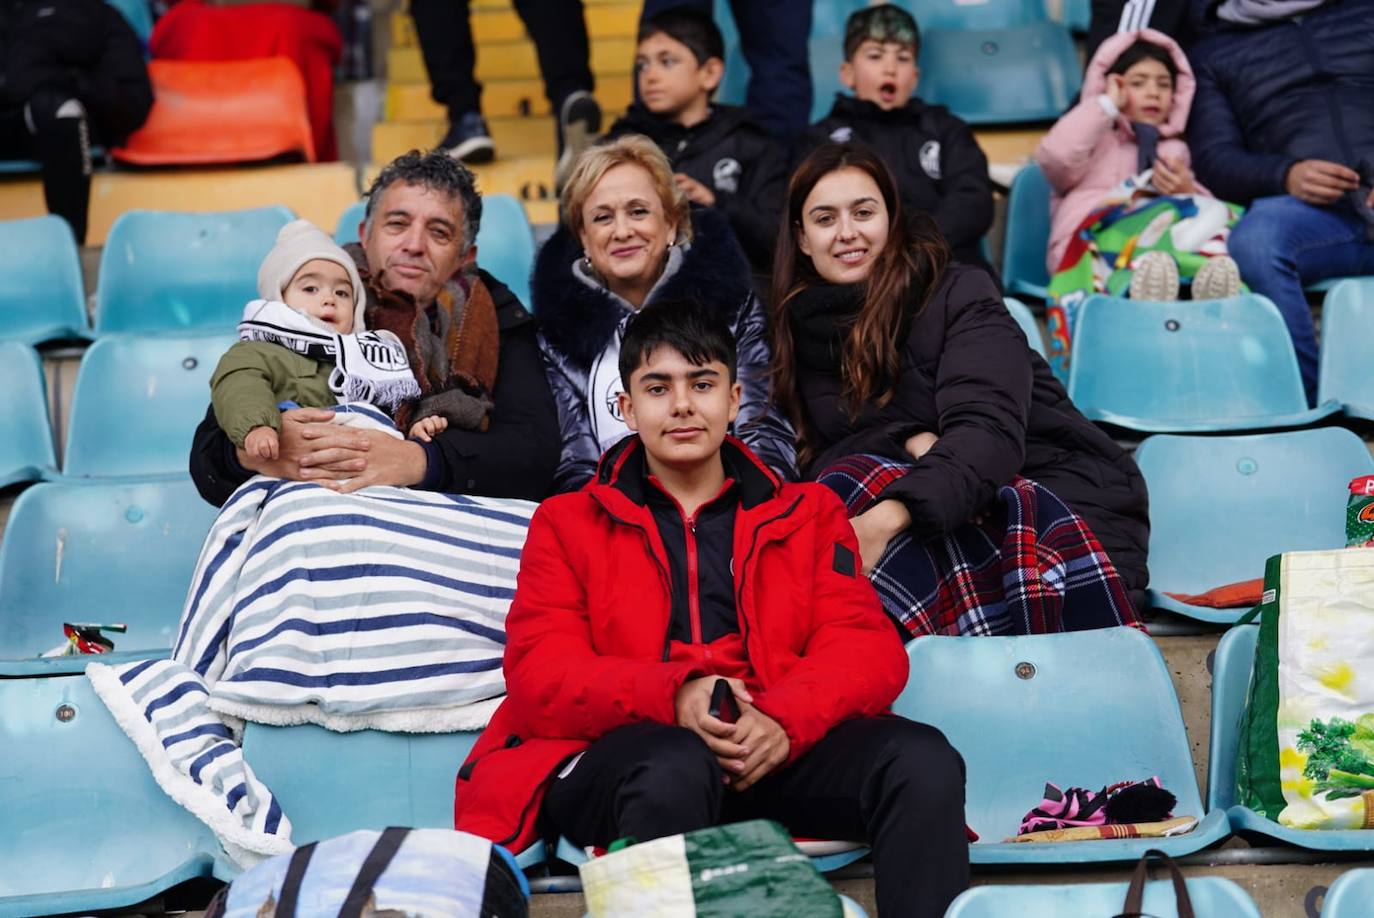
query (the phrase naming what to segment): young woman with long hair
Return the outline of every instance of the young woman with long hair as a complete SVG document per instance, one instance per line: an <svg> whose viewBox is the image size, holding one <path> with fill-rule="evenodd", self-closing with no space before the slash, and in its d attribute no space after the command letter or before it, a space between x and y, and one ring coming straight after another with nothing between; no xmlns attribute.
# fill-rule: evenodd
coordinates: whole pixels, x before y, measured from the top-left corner
<svg viewBox="0 0 1374 918"><path fill-rule="evenodd" d="M774 264L773 315L774 395L797 429L802 475L827 482L847 500L863 561L894 620L909 633L1007 633L1133 624L1146 587L1147 499L1143 479L1130 456L1079 412L1010 316L992 279L980 269L951 263L948 248L926 215L904 215L894 179L876 154L856 144L830 144L816 149L792 175ZM1061 553L1060 563L1031 570L1016 538L1044 540L1038 547Z"/></svg>

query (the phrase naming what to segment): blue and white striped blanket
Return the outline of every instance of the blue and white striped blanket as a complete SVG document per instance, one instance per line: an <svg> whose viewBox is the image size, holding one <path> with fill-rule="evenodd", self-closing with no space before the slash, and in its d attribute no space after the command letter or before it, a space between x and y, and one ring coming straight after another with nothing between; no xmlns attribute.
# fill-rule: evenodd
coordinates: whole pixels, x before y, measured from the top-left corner
<svg viewBox="0 0 1374 918"><path fill-rule="evenodd" d="M141 751L163 789L216 831L230 856L243 865L291 849L289 821L239 753L243 721L279 725L314 723L339 731L447 732L482 728L503 695L504 625L533 503L376 487L344 496L312 484L259 478L248 481L226 503L203 546L170 658L112 666L92 662L86 671L101 698Z"/></svg>

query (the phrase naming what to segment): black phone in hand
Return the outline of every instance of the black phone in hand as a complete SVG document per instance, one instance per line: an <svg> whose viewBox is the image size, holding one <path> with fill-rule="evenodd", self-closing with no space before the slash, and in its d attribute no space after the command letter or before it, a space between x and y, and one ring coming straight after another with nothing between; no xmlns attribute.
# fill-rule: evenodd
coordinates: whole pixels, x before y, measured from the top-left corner
<svg viewBox="0 0 1374 918"><path fill-rule="evenodd" d="M734 724L739 719L739 711L736 699L729 683L726 679L722 678L716 681L713 687L708 713L713 717L727 724Z"/></svg>

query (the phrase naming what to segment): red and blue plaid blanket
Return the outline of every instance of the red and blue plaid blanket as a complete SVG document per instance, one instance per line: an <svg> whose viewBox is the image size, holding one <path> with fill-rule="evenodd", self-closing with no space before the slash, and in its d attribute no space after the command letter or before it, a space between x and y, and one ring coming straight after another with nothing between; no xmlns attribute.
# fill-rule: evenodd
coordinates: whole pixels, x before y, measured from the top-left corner
<svg viewBox="0 0 1374 918"><path fill-rule="evenodd" d="M909 638L927 635L996 635L1044 633L1127 626L1144 630L1113 565L1086 522L1044 486L1020 477L1003 487L981 518L938 538L923 540L909 529L892 540L869 575L888 614ZM866 454L847 457L828 467L817 479L844 499L851 518L874 504L887 486L908 472L912 465Z"/></svg>

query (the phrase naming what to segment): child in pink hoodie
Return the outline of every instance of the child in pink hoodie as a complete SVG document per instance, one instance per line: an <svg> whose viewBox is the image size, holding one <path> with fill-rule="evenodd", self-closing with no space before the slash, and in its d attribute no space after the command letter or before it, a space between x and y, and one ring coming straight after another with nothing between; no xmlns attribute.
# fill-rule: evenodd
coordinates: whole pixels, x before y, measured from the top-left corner
<svg viewBox="0 0 1374 918"><path fill-rule="evenodd" d="M1165 34L1147 29L1116 34L1100 45L1087 70L1079 104L1059 120L1041 142L1034 156L1053 190L1047 264L1051 275L1061 270L1068 245L1085 220L1129 178L1140 176L1144 189L1162 195L1211 195L1192 175L1190 152L1182 137L1196 85L1190 66L1179 46ZM1152 251L1131 260L1130 296L1138 299L1177 300L1180 281L1178 263L1166 252ZM1191 282L1194 300L1234 296L1239 290L1239 272L1230 256L1209 257Z"/></svg>

